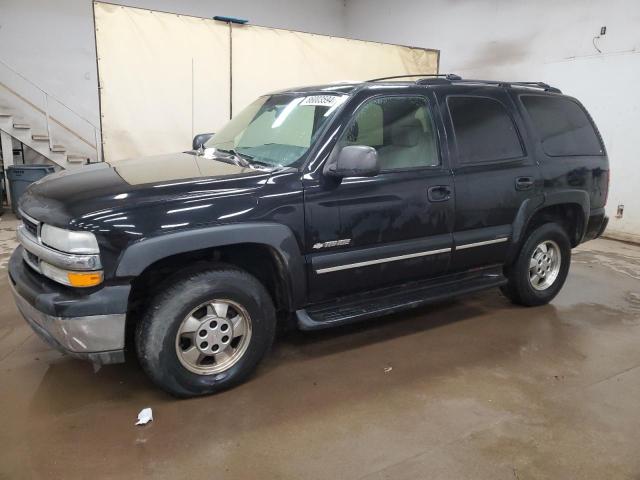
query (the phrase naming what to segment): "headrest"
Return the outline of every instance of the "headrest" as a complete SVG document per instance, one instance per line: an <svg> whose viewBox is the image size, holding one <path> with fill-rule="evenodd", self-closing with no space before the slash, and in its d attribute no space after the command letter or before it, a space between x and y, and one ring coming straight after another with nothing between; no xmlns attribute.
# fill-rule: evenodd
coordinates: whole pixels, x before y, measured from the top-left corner
<svg viewBox="0 0 640 480"><path fill-rule="evenodd" d="M393 145L404 147L413 147L419 144L423 131L421 122L418 119L396 125L392 127L391 133Z"/></svg>

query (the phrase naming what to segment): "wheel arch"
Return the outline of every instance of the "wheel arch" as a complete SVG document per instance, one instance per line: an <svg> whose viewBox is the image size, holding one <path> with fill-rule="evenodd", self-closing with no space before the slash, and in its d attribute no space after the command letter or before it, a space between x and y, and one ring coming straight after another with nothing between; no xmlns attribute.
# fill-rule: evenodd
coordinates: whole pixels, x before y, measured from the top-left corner
<svg viewBox="0 0 640 480"><path fill-rule="evenodd" d="M536 199L528 199L521 205L513 225L513 235L512 248L509 254L509 261L514 259L526 238L527 232L539 225L548 222L558 222L568 234L572 248L577 246L583 239L588 223L590 208L590 202L587 192L580 190L572 190L547 194Z"/></svg>
<svg viewBox="0 0 640 480"><path fill-rule="evenodd" d="M263 282L274 298L274 303L280 303L281 307L293 311L303 302L306 289L306 281L304 261L293 233L287 226L280 223L250 223L225 225L182 231L142 240L128 247L122 255L116 269L116 276L120 278L133 278L132 283L134 287L154 269L184 268L196 263L219 262L234 265L247 271ZM274 285L271 279L277 280Z"/></svg>

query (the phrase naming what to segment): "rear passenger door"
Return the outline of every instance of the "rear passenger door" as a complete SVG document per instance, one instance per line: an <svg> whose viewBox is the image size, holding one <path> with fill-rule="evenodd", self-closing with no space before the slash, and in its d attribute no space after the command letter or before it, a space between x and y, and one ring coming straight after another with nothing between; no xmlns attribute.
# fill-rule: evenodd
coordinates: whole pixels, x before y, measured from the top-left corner
<svg viewBox="0 0 640 480"><path fill-rule="evenodd" d="M450 270L454 272L471 268L504 263L511 244L513 223L523 202L537 195L541 188L539 171L534 159L527 151L523 137L522 120L511 99L503 88L495 87L460 88L452 87L438 94L439 104L446 126L449 150L452 157L455 192L454 248Z"/></svg>

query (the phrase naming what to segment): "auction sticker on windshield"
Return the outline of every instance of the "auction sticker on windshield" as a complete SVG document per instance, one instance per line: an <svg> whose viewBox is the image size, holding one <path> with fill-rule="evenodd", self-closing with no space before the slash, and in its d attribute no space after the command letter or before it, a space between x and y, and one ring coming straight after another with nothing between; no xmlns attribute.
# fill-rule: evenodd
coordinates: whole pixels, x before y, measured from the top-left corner
<svg viewBox="0 0 640 480"><path fill-rule="evenodd" d="M306 97L304 99L300 104L302 106L322 106L331 107L340 102L341 97L336 95L315 95Z"/></svg>

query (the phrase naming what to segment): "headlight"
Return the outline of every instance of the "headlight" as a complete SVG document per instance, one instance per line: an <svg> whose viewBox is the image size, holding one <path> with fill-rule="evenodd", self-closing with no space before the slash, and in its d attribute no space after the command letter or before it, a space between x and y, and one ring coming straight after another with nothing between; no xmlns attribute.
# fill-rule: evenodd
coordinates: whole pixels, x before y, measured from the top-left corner
<svg viewBox="0 0 640 480"><path fill-rule="evenodd" d="M99 249L95 235L89 232L73 231L63 229L45 224L41 227L41 240L43 244L65 253L82 254L99 254Z"/></svg>
<svg viewBox="0 0 640 480"><path fill-rule="evenodd" d="M96 237L92 232L72 231L45 224L43 224L40 233L41 243L65 254L69 254L68 258L73 258L74 255L99 255L99 249ZM93 287L103 282L103 274L102 270L86 271L79 271L73 268L70 263L59 259L52 260L56 265L42 259L40 263L40 270L42 274L62 284L74 287ZM92 268L100 268L99 260ZM64 260L68 257L62 254Z"/></svg>

